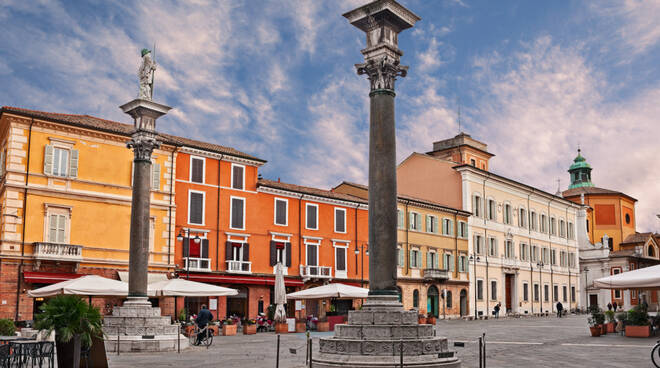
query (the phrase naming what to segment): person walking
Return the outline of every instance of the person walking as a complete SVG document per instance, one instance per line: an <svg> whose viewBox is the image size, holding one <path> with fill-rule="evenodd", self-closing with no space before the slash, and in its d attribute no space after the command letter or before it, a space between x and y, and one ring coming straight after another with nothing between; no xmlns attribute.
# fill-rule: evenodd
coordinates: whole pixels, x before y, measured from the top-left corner
<svg viewBox="0 0 660 368"><path fill-rule="evenodd" d="M611 311L613 307L611 303L608 303L607 305L608 311Z"/></svg>
<svg viewBox="0 0 660 368"><path fill-rule="evenodd" d="M501 304L499 301L498 304L495 305L494 309L494 313L496 318L499 318L499 314L501 306Z"/></svg>
<svg viewBox="0 0 660 368"><path fill-rule="evenodd" d="M616 301L613 302L613 307L614 311L617 311L618 306Z"/></svg>
<svg viewBox="0 0 660 368"><path fill-rule="evenodd" d="M556 306L557 312L557 317L560 318L562 317L563 307L562 303L559 301L558 301Z"/></svg>

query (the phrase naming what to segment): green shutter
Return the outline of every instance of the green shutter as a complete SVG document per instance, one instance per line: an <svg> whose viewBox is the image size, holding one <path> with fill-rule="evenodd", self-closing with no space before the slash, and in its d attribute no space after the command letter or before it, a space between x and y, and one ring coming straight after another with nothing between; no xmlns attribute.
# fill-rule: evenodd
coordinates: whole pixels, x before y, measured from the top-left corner
<svg viewBox="0 0 660 368"><path fill-rule="evenodd" d="M409 253L409 267L413 268L413 257L414 255L412 250L410 250Z"/></svg>
<svg viewBox="0 0 660 368"><path fill-rule="evenodd" d="M423 230L421 228L421 215L417 215L419 216L416 216L416 229L419 231Z"/></svg>
<svg viewBox="0 0 660 368"><path fill-rule="evenodd" d="M45 147L44 162L44 174L47 175L52 175L53 173L53 167L54 149L52 145L46 145Z"/></svg>
<svg viewBox="0 0 660 368"><path fill-rule="evenodd" d="M152 164L152 187L155 191L160 189L160 183L161 169L160 164L156 163Z"/></svg>
<svg viewBox="0 0 660 368"><path fill-rule="evenodd" d="M418 251L417 254L417 263L418 267L421 267L422 262L421 257L422 259L421 255L421 251Z"/></svg>
<svg viewBox="0 0 660 368"><path fill-rule="evenodd" d="M425 216L426 220L426 226L425 231L429 233L432 227L431 221L432 223L432 217L428 215Z"/></svg>
<svg viewBox="0 0 660 368"><path fill-rule="evenodd" d="M413 227L415 224L414 214L413 213L409 213L409 220L408 225L409 229L413 229Z"/></svg>
<svg viewBox="0 0 660 368"><path fill-rule="evenodd" d="M452 255L450 255L450 271L455 271L455 265L454 256Z"/></svg>
<svg viewBox="0 0 660 368"><path fill-rule="evenodd" d="M71 153L69 163L69 176L73 178L77 178L78 168L79 154L78 150L74 149L71 149Z"/></svg>

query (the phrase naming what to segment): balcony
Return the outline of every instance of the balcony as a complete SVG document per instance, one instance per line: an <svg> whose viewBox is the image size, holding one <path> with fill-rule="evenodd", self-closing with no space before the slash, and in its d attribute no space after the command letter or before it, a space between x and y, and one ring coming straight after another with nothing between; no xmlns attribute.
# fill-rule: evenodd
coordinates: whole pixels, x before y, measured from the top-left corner
<svg viewBox="0 0 660 368"><path fill-rule="evenodd" d="M82 261L82 246L78 245L55 243L37 242L39 243L33 243L34 247L33 254L34 258L39 261L44 260L67 261L78 262Z"/></svg>
<svg viewBox="0 0 660 368"><path fill-rule="evenodd" d="M301 277L306 278L332 278L332 267L325 266L321 266L309 265L305 266L301 265L300 270Z"/></svg>
<svg viewBox="0 0 660 368"><path fill-rule="evenodd" d="M423 269L423 278L429 280L438 280L442 281L450 279L449 278L449 272L445 269L430 269L426 268L428 269Z"/></svg>
<svg viewBox="0 0 660 368"><path fill-rule="evenodd" d="M210 258L184 257L184 270L194 271L209 272L211 271L211 263Z"/></svg>
<svg viewBox="0 0 660 368"><path fill-rule="evenodd" d="M251 273L251 262L247 261L240 261L228 260L227 263L227 272L234 273Z"/></svg>

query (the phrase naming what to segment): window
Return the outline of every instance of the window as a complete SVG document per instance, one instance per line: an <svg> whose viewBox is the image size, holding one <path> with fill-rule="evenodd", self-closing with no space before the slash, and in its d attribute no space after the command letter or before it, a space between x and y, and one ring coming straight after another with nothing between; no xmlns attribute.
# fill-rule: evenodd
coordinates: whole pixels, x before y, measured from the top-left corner
<svg viewBox="0 0 660 368"><path fill-rule="evenodd" d="M413 268L420 268L421 266L421 252L417 249L411 249L410 252L410 267Z"/></svg>
<svg viewBox="0 0 660 368"><path fill-rule="evenodd" d="M452 272L455 270L454 258L453 254L447 253L445 253L444 256L444 268L449 271Z"/></svg>
<svg viewBox="0 0 660 368"><path fill-rule="evenodd" d="M565 222L562 218L562 220L560 220L559 235L561 237L566 237L566 233Z"/></svg>
<svg viewBox="0 0 660 368"><path fill-rule="evenodd" d="M51 145L45 145L44 166L44 174L62 177L77 177L78 165L78 150L68 148L58 147Z"/></svg>
<svg viewBox="0 0 660 368"><path fill-rule="evenodd" d="M527 283L523 283L523 301L527 302L528 300L529 302L529 294L528 285Z"/></svg>
<svg viewBox="0 0 660 368"><path fill-rule="evenodd" d="M412 230L421 231L421 215L417 213L413 212L409 212L409 229Z"/></svg>
<svg viewBox="0 0 660 368"><path fill-rule="evenodd" d="M336 246L335 249L335 261L336 273L343 273L345 277L346 271L346 247ZM337 274L334 276L338 276Z"/></svg>
<svg viewBox="0 0 660 368"><path fill-rule="evenodd" d="M416 288L413 292L413 308L418 308L419 306L419 292Z"/></svg>
<svg viewBox="0 0 660 368"><path fill-rule="evenodd" d="M274 225L287 226L288 224L288 199L275 198L274 203Z"/></svg>
<svg viewBox="0 0 660 368"><path fill-rule="evenodd" d="M547 285L544 285L544 301L548 302L549 300L549 285L545 284Z"/></svg>
<svg viewBox="0 0 660 368"><path fill-rule="evenodd" d="M496 221L496 203L494 200L490 199L488 201L488 219L491 220Z"/></svg>
<svg viewBox="0 0 660 368"><path fill-rule="evenodd" d="M492 301L496 301L497 299L497 282L495 281L491 281L491 299Z"/></svg>
<svg viewBox="0 0 660 368"><path fill-rule="evenodd" d="M619 299L621 298L621 290L619 289L615 289L614 292L614 298ZM616 268L612 270L612 274L615 275L620 273L621 271L620 269Z"/></svg>
<svg viewBox="0 0 660 368"><path fill-rule="evenodd" d="M230 228L233 229L244 230L245 228L244 218L245 214L245 199L237 197L231 197L231 201L230 218L231 216Z"/></svg>
<svg viewBox="0 0 660 368"><path fill-rule="evenodd" d="M188 215L188 223L193 224L204 225L204 217L205 203L204 199L206 193L197 191L189 190Z"/></svg>
<svg viewBox="0 0 660 368"><path fill-rule="evenodd" d="M506 240L505 243L505 257L509 259L515 259L514 245L512 241L510 240Z"/></svg>
<svg viewBox="0 0 660 368"><path fill-rule="evenodd" d="M553 285L553 301L558 303L559 297L558 293L559 295L558 285Z"/></svg>
<svg viewBox="0 0 660 368"><path fill-rule="evenodd" d="M529 250L528 245L524 243L520 243L520 259L523 261L528 261L529 259L529 253L528 255Z"/></svg>
<svg viewBox="0 0 660 368"><path fill-rule="evenodd" d="M538 247L534 245L534 246L531 247L532 252L531 256L532 258L532 262L537 262L539 258L538 257Z"/></svg>
<svg viewBox="0 0 660 368"><path fill-rule="evenodd" d="M575 263L575 253L571 252L569 252L568 259L568 266L572 268L576 266Z"/></svg>
<svg viewBox="0 0 660 368"><path fill-rule="evenodd" d="M397 209L397 215L398 219L397 221L397 225L399 229L404 229L405 227L405 215L402 210Z"/></svg>
<svg viewBox="0 0 660 368"><path fill-rule="evenodd" d="M478 300L482 300L484 299L483 292L483 280L477 280L477 298Z"/></svg>
<svg viewBox="0 0 660 368"><path fill-rule="evenodd" d="M553 266L557 264L556 255L556 251L557 250L553 249L551 251L551 263Z"/></svg>
<svg viewBox="0 0 660 368"><path fill-rule="evenodd" d="M66 243L67 241L66 237L67 219L68 216L64 214L54 213L50 213L48 216L48 242L55 243Z"/></svg>
<svg viewBox="0 0 660 368"><path fill-rule="evenodd" d="M446 305L447 308L452 308L452 303L453 305L452 298L452 292L449 290L448 289L445 293Z"/></svg>
<svg viewBox="0 0 660 368"><path fill-rule="evenodd" d="M398 247L397 249L398 261L398 265L399 267L403 267L405 263L404 257L404 253L401 247Z"/></svg>
<svg viewBox="0 0 660 368"><path fill-rule="evenodd" d="M520 208L519 211L519 227L527 228L527 216L526 211L524 208Z"/></svg>
<svg viewBox="0 0 660 368"><path fill-rule="evenodd" d="M534 301L538 302L539 300L539 286L538 284L534 284Z"/></svg>
<svg viewBox="0 0 660 368"><path fill-rule="evenodd" d="M460 221L459 222L459 232L458 236L461 238L467 238L468 234L468 226L466 222Z"/></svg>
<svg viewBox="0 0 660 368"><path fill-rule="evenodd" d="M560 267L566 267L567 263L567 253L564 251L560 251Z"/></svg>
<svg viewBox="0 0 660 368"><path fill-rule="evenodd" d="M625 220L626 224L630 224L631 220L630 215L628 214L625 215Z"/></svg>
<svg viewBox="0 0 660 368"><path fill-rule="evenodd" d="M507 203L507 204L504 205L504 211L503 215L504 223L506 224L510 224L512 223L511 219L512 221L511 205Z"/></svg>
<svg viewBox="0 0 660 368"><path fill-rule="evenodd" d="M541 259L544 264L548 264L549 258L549 249L544 247L542 250L542 257Z"/></svg>
<svg viewBox="0 0 660 368"><path fill-rule="evenodd" d="M575 225L571 222L568 222L568 238L571 239L575 239L574 226Z"/></svg>
<svg viewBox="0 0 660 368"><path fill-rule="evenodd" d="M335 208L335 232L340 233L346 233L346 210L342 208Z"/></svg>
<svg viewBox="0 0 660 368"><path fill-rule="evenodd" d="M476 167L476 163L475 159L470 159L470 164L475 167Z"/></svg>
<svg viewBox="0 0 660 368"><path fill-rule="evenodd" d="M550 231L551 235L555 236L556 234L556 219L553 217L551 217L550 222Z"/></svg>
<svg viewBox="0 0 660 368"><path fill-rule="evenodd" d="M209 240L205 238L201 238L197 244L193 239L184 237L183 244L184 268L189 269L193 269L197 271L211 271L211 266L208 252L209 244ZM234 243L227 243L230 245L227 260L233 260L242 261L242 258L234 258L235 257L233 253L234 249ZM231 264L231 261L228 265L228 270L233 271L243 271L242 263ZM248 251L243 252L242 246L246 246L247 250L247 244L237 243L236 242L238 257L242 257L243 254L248 255ZM249 266L246 265L245 271L249 271Z"/></svg>
<svg viewBox="0 0 660 368"><path fill-rule="evenodd" d="M463 255L461 255L460 257L459 255L458 271L461 272L467 272L467 256Z"/></svg>
<svg viewBox="0 0 660 368"><path fill-rule="evenodd" d="M438 233L438 218L435 216L427 215L426 218L426 231L430 233ZM444 219L443 221L443 234L444 232Z"/></svg>
<svg viewBox="0 0 660 368"><path fill-rule="evenodd" d="M542 214L540 217L540 232L545 233L547 232L547 225L546 223L547 219L545 214Z"/></svg>
<svg viewBox="0 0 660 368"><path fill-rule="evenodd" d="M562 286L562 298L563 302L567 302L567 286L563 285L565 286Z"/></svg>
<svg viewBox="0 0 660 368"><path fill-rule="evenodd" d="M587 218L586 223L587 232L589 232L589 221Z"/></svg>
<svg viewBox="0 0 660 368"><path fill-rule="evenodd" d="M449 236L453 235L453 221L450 219L443 219L443 235L449 235Z"/></svg>
<svg viewBox="0 0 660 368"><path fill-rule="evenodd" d="M438 269L438 256L436 252L429 251L428 253L427 251L427 268L432 269Z"/></svg>
<svg viewBox="0 0 660 368"><path fill-rule="evenodd" d="M244 175L245 167L242 165L232 164L231 178L232 188L235 189L243 190L244 188Z"/></svg>
<svg viewBox="0 0 660 368"><path fill-rule="evenodd" d="M575 286L571 286L571 302L575 302L576 298L576 291Z"/></svg>
<svg viewBox="0 0 660 368"><path fill-rule="evenodd" d="M6 166L7 150L5 149L4 151L0 152L0 177L4 176L4 175L6 171Z"/></svg>
<svg viewBox="0 0 660 368"><path fill-rule="evenodd" d="M320 241L318 242L313 242L305 241L306 249L306 265L311 266L318 266L318 248Z"/></svg>
<svg viewBox="0 0 660 368"><path fill-rule="evenodd" d="M489 238L489 250L488 255L492 257L496 257L498 252L497 251L497 242L496 238L491 238L493 237Z"/></svg>
<svg viewBox="0 0 660 368"><path fill-rule="evenodd" d="M306 229L314 230L318 230L318 215L317 217L318 209L318 205L314 204L308 204L310 203L306 204Z"/></svg>
<svg viewBox="0 0 660 368"><path fill-rule="evenodd" d="M477 217L482 217L482 211L481 213L482 206L481 201L481 197L477 195L473 195L473 202L472 211L474 216Z"/></svg>
<svg viewBox="0 0 660 368"><path fill-rule="evenodd" d="M204 183L205 169L205 159L203 158L191 156L190 159L190 181L197 183Z"/></svg>
<svg viewBox="0 0 660 368"><path fill-rule="evenodd" d="M537 214L533 211L531 212L530 213L530 224L531 230L536 231L537 231Z"/></svg>
<svg viewBox="0 0 660 368"><path fill-rule="evenodd" d="M474 238L474 249L475 249L477 254L484 254L483 241L483 237L480 235L475 235Z"/></svg>
<svg viewBox="0 0 660 368"><path fill-rule="evenodd" d="M291 267L291 243L289 242L290 238L286 237L286 241L278 240L273 235L273 240L270 241L270 265L274 266L278 263L282 263L286 267Z"/></svg>

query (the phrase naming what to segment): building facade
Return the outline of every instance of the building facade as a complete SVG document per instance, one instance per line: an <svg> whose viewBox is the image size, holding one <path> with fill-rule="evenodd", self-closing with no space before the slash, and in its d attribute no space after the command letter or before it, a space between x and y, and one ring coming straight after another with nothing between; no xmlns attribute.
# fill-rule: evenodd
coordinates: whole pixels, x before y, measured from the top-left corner
<svg viewBox="0 0 660 368"><path fill-rule="evenodd" d="M555 311L556 302L561 302L566 310L578 308L579 276L578 249L575 230L576 216L580 206L563 198L501 176L485 169L488 161L493 155L487 152L487 146L462 133L451 139L434 143L435 150L426 154L413 153L399 165L397 173L401 193L444 203L448 200L460 199L462 209L471 213L468 223L468 237L470 277L470 293L473 305L472 311L476 317L492 315L495 305L501 302L501 313L514 314L532 314Z"/></svg>

